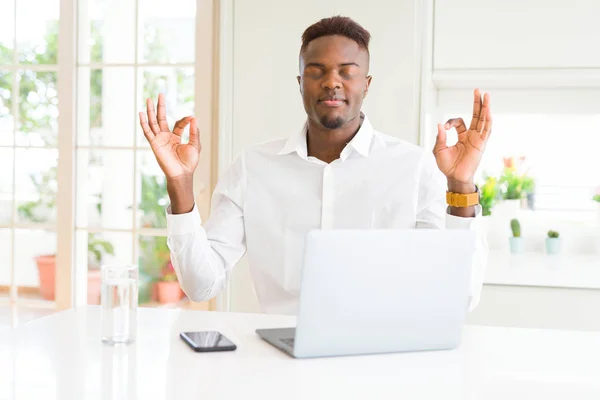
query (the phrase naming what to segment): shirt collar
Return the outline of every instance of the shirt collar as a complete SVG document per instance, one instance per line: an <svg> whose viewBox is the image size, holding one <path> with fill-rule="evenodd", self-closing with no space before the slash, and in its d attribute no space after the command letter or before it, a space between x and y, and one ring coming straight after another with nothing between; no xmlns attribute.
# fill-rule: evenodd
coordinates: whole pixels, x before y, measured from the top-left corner
<svg viewBox="0 0 600 400"><path fill-rule="evenodd" d="M371 144L374 134L373 128L368 119L367 116L361 113L363 120L360 129L344 149L341 155L342 160L348 157L351 151L353 150L365 157L369 155ZM281 150L278 154L283 155L290 154L295 152L302 158L307 159L307 146L306 137L308 125L308 122L305 122L303 128L296 134L289 137Z"/></svg>

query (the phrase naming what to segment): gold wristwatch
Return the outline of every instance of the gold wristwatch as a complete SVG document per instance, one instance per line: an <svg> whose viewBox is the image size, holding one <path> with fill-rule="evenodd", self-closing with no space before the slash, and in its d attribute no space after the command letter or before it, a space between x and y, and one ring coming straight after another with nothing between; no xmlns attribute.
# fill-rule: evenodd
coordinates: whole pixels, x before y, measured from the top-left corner
<svg viewBox="0 0 600 400"><path fill-rule="evenodd" d="M446 200L448 205L454 207L458 207L462 208L477 205L480 203L480 195L478 187L475 184L476 191L473 193L464 194L460 193L456 193L447 191L446 194Z"/></svg>

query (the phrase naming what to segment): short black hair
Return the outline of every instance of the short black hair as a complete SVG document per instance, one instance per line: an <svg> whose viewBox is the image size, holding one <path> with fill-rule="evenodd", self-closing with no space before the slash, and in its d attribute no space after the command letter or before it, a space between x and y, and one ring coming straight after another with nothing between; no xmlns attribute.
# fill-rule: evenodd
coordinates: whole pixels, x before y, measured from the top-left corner
<svg viewBox="0 0 600 400"><path fill-rule="evenodd" d="M326 36L337 35L344 36L356 42L360 46L358 47L365 49L369 54L369 44L371 36L369 32L359 24L350 18L349 17L336 16L328 18L324 18L307 28L302 35L302 44L300 52L302 54L306 49L310 42L318 38Z"/></svg>

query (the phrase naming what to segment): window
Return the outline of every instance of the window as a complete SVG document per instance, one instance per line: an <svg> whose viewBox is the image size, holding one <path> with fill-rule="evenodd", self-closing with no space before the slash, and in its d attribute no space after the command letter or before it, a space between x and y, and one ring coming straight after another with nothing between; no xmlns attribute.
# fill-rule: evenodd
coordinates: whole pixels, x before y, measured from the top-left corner
<svg viewBox="0 0 600 400"><path fill-rule="evenodd" d="M545 234L550 228L562 231L568 251L579 253L592 253L596 251L596 203L592 201L593 192L600 183L600 157L596 156L600 144L600 90L584 89L539 89L535 90L507 89L489 89L492 95L492 106L494 121L493 131L476 179L480 184L486 176L498 177L503 173L505 157L525 157L520 169L535 181L535 190L519 212L519 217L532 238L530 242L540 242L529 249L540 249ZM444 120L459 116L470 122L472 93L466 90L443 89L439 91L439 110L444 113L439 117ZM448 141L456 142L456 136L454 131ZM508 222L506 228L508 234Z"/></svg>
<svg viewBox="0 0 600 400"><path fill-rule="evenodd" d="M138 125L137 112L145 109L145 97L156 98L159 92L165 93L170 127L184 115L198 114L195 100L196 56L196 0L75 0L77 12L76 58L72 73L76 75L76 87L58 86L57 79L59 68L69 68L69 60L58 59L59 30L70 21L60 19L70 10L59 10L59 0L8 0L0 16L0 179L0 299L40 304L39 298L51 301L55 297L43 291L45 277L35 259L41 255L53 256L42 260L52 264L61 232L57 230L56 215L58 196L57 162L62 141L70 140L58 124L60 90L76 90L76 108L68 111L76 116L75 143L75 197L75 241L70 245L75 255L75 268L80 272L88 270L88 302L98 302L97 269L102 263L139 263L141 277L140 304L153 304L157 297L152 284L163 276L168 267L169 253L166 244L166 221L163 208L167 205L166 182Z"/></svg>
<svg viewBox="0 0 600 400"><path fill-rule="evenodd" d="M86 8L79 13L80 45L78 68L77 205L77 260L88 260L88 266L97 266L102 262L139 263L141 279L140 304L153 301L150 282L160 278L169 262L169 253L166 243L166 222L164 211L168 201L165 179L138 125L137 110L145 110L145 98L155 98L159 92L165 93L170 127L177 118L194 113L195 0L179 0L175 3L153 0L118 2L107 0L87 0ZM89 298L97 295L89 280Z"/></svg>
<svg viewBox="0 0 600 400"><path fill-rule="evenodd" d="M25 299L36 297L39 279L35 257L55 253L57 240L55 195L57 187L56 172L58 153L58 130L57 47L59 12L59 0L42 1L19 0L5 2L0 18L0 161L0 268L0 299L19 296ZM28 12L35 7L36 13Z"/></svg>

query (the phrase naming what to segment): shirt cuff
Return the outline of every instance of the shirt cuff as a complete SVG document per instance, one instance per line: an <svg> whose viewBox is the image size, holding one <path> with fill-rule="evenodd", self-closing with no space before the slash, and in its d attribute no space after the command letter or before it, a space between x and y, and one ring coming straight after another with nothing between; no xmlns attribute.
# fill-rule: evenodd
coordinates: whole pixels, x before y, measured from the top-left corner
<svg viewBox="0 0 600 400"><path fill-rule="evenodd" d="M189 213L177 214L172 214L170 205L166 206L167 229L168 235L183 235L195 232L201 225L202 221L195 203L193 209Z"/></svg>
<svg viewBox="0 0 600 400"><path fill-rule="evenodd" d="M481 205L475 205L475 217L462 217L451 215L448 206L446 213L446 229L473 229L477 227L481 218L482 213L482 209Z"/></svg>

